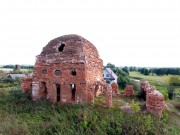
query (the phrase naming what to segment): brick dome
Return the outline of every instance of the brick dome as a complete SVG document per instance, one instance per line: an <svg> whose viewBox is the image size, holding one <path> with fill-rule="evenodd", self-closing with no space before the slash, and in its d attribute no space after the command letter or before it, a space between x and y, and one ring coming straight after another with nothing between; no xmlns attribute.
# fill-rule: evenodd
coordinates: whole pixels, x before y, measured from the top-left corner
<svg viewBox="0 0 180 135"><path fill-rule="evenodd" d="M84 38L78 35L72 34L68 35L66 35L58 37L50 41L43 49L40 55L37 56L37 61L35 62L55 63L64 62L73 62L78 63L76 62L84 63L88 62L93 56L95 59L99 59L99 54L95 46L90 42Z"/></svg>

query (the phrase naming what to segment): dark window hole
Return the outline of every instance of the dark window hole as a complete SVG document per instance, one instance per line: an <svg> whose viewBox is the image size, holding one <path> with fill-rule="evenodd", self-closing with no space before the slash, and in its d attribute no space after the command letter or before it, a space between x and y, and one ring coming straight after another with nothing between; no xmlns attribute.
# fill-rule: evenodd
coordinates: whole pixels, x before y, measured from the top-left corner
<svg viewBox="0 0 180 135"><path fill-rule="evenodd" d="M59 45L58 51L59 49L59 52L62 52L64 50L65 44L63 42L60 47Z"/></svg>
<svg viewBox="0 0 180 135"><path fill-rule="evenodd" d="M74 68L71 72L72 75L75 76L76 76L76 70Z"/></svg>
<svg viewBox="0 0 180 135"><path fill-rule="evenodd" d="M59 76L60 74L61 76L61 70L55 70L55 75Z"/></svg>
<svg viewBox="0 0 180 135"><path fill-rule="evenodd" d="M47 69L43 69L42 72L43 74L47 74Z"/></svg>

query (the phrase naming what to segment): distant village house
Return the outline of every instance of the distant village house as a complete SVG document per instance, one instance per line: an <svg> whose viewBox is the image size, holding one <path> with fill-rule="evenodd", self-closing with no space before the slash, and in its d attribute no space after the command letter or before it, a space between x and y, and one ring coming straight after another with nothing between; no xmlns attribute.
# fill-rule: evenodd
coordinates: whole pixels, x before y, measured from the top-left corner
<svg viewBox="0 0 180 135"><path fill-rule="evenodd" d="M117 83L117 78L118 78L116 74L110 69L112 68L105 68L103 71L103 76L104 80L109 81L111 85L113 82Z"/></svg>
<svg viewBox="0 0 180 135"><path fill-rule="evenodd" d="M9 74L7 78L10 78L14 80L18 78L23 78L28 76L25 74Z"/></svg>

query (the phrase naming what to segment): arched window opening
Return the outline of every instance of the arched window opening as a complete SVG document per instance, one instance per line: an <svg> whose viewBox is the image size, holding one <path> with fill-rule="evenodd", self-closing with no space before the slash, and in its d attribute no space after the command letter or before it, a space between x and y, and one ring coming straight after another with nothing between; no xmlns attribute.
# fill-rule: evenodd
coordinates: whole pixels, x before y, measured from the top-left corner
<svg viewBox="0 0 180 135"><path fill-rule="evenodd" d="M76 89L76 85L74 84L69 85L71 86L71 98L74 102L75 101L75 97Z"/></svg>
<svg viewBox="0 0 180 135"><path fill-rule="evenodd" d="M43 74L47 74L47 69L43 69L42 72Z"/></svg>
<svg viewBox="0 0 180 135"><path fill-rule="evenodd" d="M75 76L77 75L75 74L77 74L75 69L74 68L71 72L72 75Z"/></svg>
<svg viewBox="0 0 180 135"><path fill-rule="evenodd" d="M61 70L57 69L56 71L55 69L55 75L59 76L60 74L61 76Z"/></svg>
<svg viewBox="0 0 180 135"><path fill-rule="evenodd" d="M41 82L41 84L42 96L47 97L48 91L47 93L47 89L46 82Z"/></svg>
<svg viewBox="0 0 180 135"><path fill-rule="evenodd" d="M58 48L59 53L60 52L63 52L65 45L63 42Z"/></svg>

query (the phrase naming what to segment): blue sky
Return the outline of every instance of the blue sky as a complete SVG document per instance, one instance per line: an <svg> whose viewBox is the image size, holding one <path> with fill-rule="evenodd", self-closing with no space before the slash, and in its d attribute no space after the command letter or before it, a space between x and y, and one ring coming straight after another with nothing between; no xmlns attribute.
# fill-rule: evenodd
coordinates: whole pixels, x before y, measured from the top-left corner
<svg viewBox="0 0 180 135"><path fill-rule="evenodd" d="M180 0L125 0L75 0L77 1L69 0L10 0L0 1L0 48L0 65L7 64L35 64L35 56L39 54L44 46L52 39L67 34L77 34L82 36L87 39L95 45L99 52L104 62L104 66L108 61L118 66L134 66L157 67L180 67L179 57L180 35Z"/></svg>

